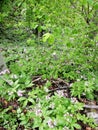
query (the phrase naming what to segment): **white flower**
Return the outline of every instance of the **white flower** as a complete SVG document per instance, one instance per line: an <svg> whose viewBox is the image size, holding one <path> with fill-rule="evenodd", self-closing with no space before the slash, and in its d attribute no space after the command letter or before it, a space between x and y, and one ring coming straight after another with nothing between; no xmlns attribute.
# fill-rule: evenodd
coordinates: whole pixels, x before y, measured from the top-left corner
<svg viewBox="0 0 98 130"><path fill-rule="evenodd" d="M2 71L1 70L0 75L2 75L8 73L9 73L11 72L7 69L6 69Z"/></svg>
<svg viewBox="0 0 98 130"><path fill-rule="evenodd" d="M12 73L11 78L16 79L18 78L18 76L14 74L13 75Z"/></svg>
<svg viewBox="0 0 98 130"><path fill-rule="evenodd" d="M73 83L72 84L71 82L70 87L72 87Z"/></svg>
<svg viewBox="0 0 98 130"><path fill-rule="evenodd" d="M59 97L64 97L65 95L64 96L64 91L63 90L59 91L59 89L57 92Z"/></svg>
<svg viewBox="0 0 98 130"><path fill-rule="evenodd" d="M82 74L81 77L82 78L84 78Z"/></svg>
<svg viewBox="0 0 98 130"><path fill-rule="evenodd" d="M42 112L43 111L39 108L40 109L36 109L35 112L36 116L41 116Z"/></svg>
<svg viewBox="0 0 98 130"><path fill-rule="evenodd" d="M69 116L69 115L68 111L65 115L64 113L64 117Z"/></svg>
<svg viewBox="0 0 98 130"><path fill-rule="evenodd" d="M25 47L23 51L25 52L23 53L26 53L27 49Z"/></svg>
<svg viewBox="0 0 98 130"><path fill-rule="evenodd" d="M17 95L20 97L22 97L24 92L23 90L18 90Z"/></svg>
<svg viewBox="0 0 98 130"><path fill-rule="evenodd" d="M71 98L71 102L74 103L78 102L76 98L72 97L74 98Z"/></svg>
<svg viewBox="0 0 98 130"><path fill-rule="evenodd" d="M64 130L69 130L69 128L65 126L63 129Z"/></svg>
<svg viewBox="0 0 98 130"><path fill-rule="evenodd" d="M54 103L50 104L49 108L50 107L52 109L54 109L55 105Z"/></svg>
<svg viewBox="0 0 98 130"><path fill-rule="evenodd" d="M54 128L57 124L57 122L56 121L52 121L52 119L49 119L47 123L49 124L47 125L51 128Z"/></svg>
<svg viewBox="0 0 98 130"><path fill-rule="evenodd" d="M81 79L77 79L77 82L81 81L79 80Z"/></svg>
<svg viewBox="0 0 98 130"><path fill-rule="evenodd" d="M8 95L13 95L13 92L8 91Z"/></svg>
<svg viewBox="0 0 98 130"><path fill-rule="evenodd" d="M54 53L51 55L55 56L56 54L56 52L52 52Z"/></svg>
<svg viewBox="0 0 98 130"><path fill-rule="evenodd" d="M46 97L46 100L49 100L50 98L50 96L48 94Z"/></svg>
<svg viewBox="0 0 98 130"><path fill-rule="evenodd" d="M80 71L79 70L76 71L79 75Z"/></svg>
<svg viewBox="0 0 98 130"><path fill-rule="evenodd" d="M89 82L87 80L85 83L85 86L88 86L89 84Z"/></svg>
<svg viewBox="0 0 98 130"><path fill-rule="evenodd" d="M45 92L49 92L48 88L44 87L46 88L44 88Z"/></svg>

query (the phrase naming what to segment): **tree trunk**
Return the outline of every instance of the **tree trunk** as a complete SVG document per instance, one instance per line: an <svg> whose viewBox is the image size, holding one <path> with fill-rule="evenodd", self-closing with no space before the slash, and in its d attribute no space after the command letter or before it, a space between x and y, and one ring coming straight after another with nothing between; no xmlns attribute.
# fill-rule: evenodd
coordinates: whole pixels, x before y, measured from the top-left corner
<svg viewBox="0 0 98 130"><path fill-rule="evenodd" d="M9 71L7 67L5 61L4 63L4 59L1 53L0 54L0 75L5 74L6 72L10 72Z"/></svg>

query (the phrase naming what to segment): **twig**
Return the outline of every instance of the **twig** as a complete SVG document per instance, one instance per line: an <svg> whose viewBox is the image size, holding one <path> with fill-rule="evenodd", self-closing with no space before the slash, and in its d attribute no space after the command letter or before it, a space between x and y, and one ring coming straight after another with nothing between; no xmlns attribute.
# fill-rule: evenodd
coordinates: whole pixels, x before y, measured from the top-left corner
<svg viewBox="0 0 98 130"><path fill-rule="evenodd" d="M58 91L63 90L68 88L68 86L63 86L65 87L56 88L51 90L50 89L48 93L53 93L55 91L60 90Z"/></svg>
<svg viewBox="0 0 98 130"><path fill-rule="evenodd" d="M63 83L64 84L67 86L69 86L69 84L63 80L59 78L55 80L53 79L51 79L51 82L57 84Z"/></svg>
<svg viewBox="0 0 98 130"><path fill-rule="evenodd" d="M98 105L84 105L84 108L94 109L98 109Z"/></svg>
<svg viewBox="0 0 98 130"><path fill-rule="evenodd" d="M31 82L33 82L33 83L38 81L41 80L41 77L39 77Z"/></svg>

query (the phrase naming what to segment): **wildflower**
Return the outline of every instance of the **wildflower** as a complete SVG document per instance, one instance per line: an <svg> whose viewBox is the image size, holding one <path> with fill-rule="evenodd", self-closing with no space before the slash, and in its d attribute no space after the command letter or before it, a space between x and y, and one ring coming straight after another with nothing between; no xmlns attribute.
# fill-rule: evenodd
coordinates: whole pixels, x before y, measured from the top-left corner
<svg viewBox="0 0 98 130"><path fill-rule="evenodd" d="M51 55L55 56L56 54L56 52L52 52L54 53Z"/></svg>
<svg viewBox="0 0 98 130"><path fill-rule="evenodd" d="M25 52L23 53L26 53L27 49L25 47L23 51Z"/></svg>
<svg viewBox="0 0 98 130"><path fill-rule="evenodd" d="M35 112L36 116L41 116L42 112L42 110L40 109L36 109Z"/></svg>
<svg viewBox="0 0 98 130"><path fill-rule="evenodd" d="M67 122L70 122L70 116L72 118L73 115L67 112L67 113L64 114L64 116Z"/></svg>
<svg viewBox="0 0 98 130"><path fill-rule="evenodd" d="M71 98L71 102L73 103L77 103L78 102L76 98L72 97L74 98Z"/></svg>
<svg viewBox="0 0 98 130"><path fill-rule="evenodd" d="M52 121L52 119L49 119L47 123L49 124L47 125L51 128L54 128L57 124L57 122L56 121Z"/></svg>
<svg viewBox="0 0 98 130"><path fill-rule="evenodd" d="M69 116L69 115L68 111L65 115L64 113L64 117Z"/></svg>
<svg viewBox="0 0 98 130"><path fill-rule="evenodd" d="M94 81L95 81L95 78L91 79Z"/></svg>
<svg viewBox="0 0 98 130"><path fill-rule="evenodd" d="M79 75L80 71L79 70L76 71Z"/></svg>
<svg viewBox="0 0 98 130"><path fill-rule="evenodd" d="M20 97L22 97L24 92L25 91L19 90L18 89L17 95Z"/></svg>
<svg viewBox="0 0 98 130"><path fill-rule="evenodd" d="M69 128L65 126L64 126L63 130L69 130Z"/></svg>
<svg viewBox="0 0 98 130"><path fill-rule="evenodd" d="M64 91L60 91L58 90L57 92L59 97L64 97Z"/></svg>
<svg viewBox="0 0 98 130"><path fill-rule="evenodd" d="M50 104L49 108L50 107L52 109L54 109L55 105L54 103Z"/></svg>
<svg viewBox="0 0 98 130"><path fill-rule="evenodd" d="M44 87L46 88L44 88L45 92L49 92L48 88Z"/></svg>
<svg viewBox="0 0 98 130"><path fill-rule="evenodd" d="M12 73L11 78L16 79L18 78L18 76L14 74L13 75Z"/></svg>
<svg viewBox="0 0 98 130"><path fill-rule="evenodd" d="M73 83L71 83L70 86L71 88L73 85Z"/></svg>
<svg viewBox="0 0 98 130"><path fill-rule="evenodd" d="M81 81L79 80L81 79L77 79L77 82Z"/></svg>
<svg viewBox="0 0 98 130"><path fill-rule="evenodd" d="M52 56L54 59L55 60L59 59L58 58L56 52L53 52Z"/></svg>
<svg viewBox="0 0 98 130"><path fill-rule="evenodd" d="M81 76L82 80L84 78L82 74Z"/></svg>
<svg viewBox="0 0 98 130"><path fill-rule="evenodd" d="M13 95L13 92L8 91L8 95L11 95L9 96Z"/></svg>
<svg viewBox="0 0 98 130"><path fill-rule="evenodd" d="M7 69L6 69L2 71L1 70L0 75L2 75L8 73L9 73L11 72Z"/></svg>
<svg viewBox="0 0 98 130"><path fill-rule="evenodd" d="M50 96L48 94L46 97L46 100L49 100L50 98Z"/></svg>
<svg viewBox="0 0 98 130"><path fill-rule="evenodd" d="M88 86L89 84L89 82L87 80L85 83L85 86Z"/></svg>

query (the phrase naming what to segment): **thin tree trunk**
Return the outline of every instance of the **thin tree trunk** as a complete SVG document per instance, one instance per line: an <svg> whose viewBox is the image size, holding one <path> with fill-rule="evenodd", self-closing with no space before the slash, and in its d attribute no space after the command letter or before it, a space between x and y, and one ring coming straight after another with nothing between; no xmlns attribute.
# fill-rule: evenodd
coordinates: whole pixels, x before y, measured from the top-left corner
<svg viewBox="0 0 98 130"><path fill-rule="evenodd" d="M0 75L4 74L8 72L9 74L9 71L7 67L5 61L4 63L4 59L1 53L0 54Z"/></svg>

